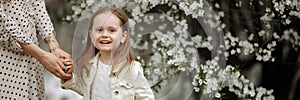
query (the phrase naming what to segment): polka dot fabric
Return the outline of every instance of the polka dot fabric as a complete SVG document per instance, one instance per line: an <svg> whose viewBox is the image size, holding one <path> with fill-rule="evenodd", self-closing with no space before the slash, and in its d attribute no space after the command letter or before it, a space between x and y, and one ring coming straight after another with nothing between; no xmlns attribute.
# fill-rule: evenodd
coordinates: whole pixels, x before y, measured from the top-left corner
<svg viewBox="0 0 300 100"><path fill-rule="evenodd" d="M44 69L38 61L31 56L25 54L19 44L20 43L33 43L39 45L37 35L41 36L43 40L47 35L48 37L53 30L53 26L45 8L45 4L43 0L10 0L10 2L5 2L4 0L0 0L0 100L44 100L44 94L43 71Z"/></svg>

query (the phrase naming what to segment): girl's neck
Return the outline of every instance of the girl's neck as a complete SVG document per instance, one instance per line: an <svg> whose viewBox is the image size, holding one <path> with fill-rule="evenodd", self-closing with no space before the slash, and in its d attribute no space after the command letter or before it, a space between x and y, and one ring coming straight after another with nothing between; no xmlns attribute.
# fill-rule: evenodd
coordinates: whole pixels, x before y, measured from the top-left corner
<svg viewBox="0 0 300 100"><path fill-rule="evenodd" d="M111 54L109 53L104 52L106 53L102 52L100 52L100 57L99 57L102 63L107 65L111 65L112 61Z"/></svg>

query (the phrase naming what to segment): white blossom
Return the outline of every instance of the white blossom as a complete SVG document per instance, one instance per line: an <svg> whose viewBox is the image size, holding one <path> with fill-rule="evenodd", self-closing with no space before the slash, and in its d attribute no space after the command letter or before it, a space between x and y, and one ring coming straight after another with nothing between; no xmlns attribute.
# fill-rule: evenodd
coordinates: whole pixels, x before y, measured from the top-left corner
<svg viewBox="0 0 300 100"><path fill-rule="evenodd" d="M215 97L218 98L222 97L221 96L221 95L218 91L216 94L215 92Z"/></svg>

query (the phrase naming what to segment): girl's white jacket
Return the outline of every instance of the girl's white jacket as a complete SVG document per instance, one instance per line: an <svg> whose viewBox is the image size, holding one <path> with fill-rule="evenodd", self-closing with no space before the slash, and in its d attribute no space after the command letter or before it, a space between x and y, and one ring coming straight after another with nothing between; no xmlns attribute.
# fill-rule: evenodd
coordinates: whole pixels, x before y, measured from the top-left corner
<svg viewBox="0 0 300 100"><path fill-rule="evenodd" d="M113 70L110 76L110 80L111 80L110 84L112 88L111 89L112 100L154 100L154 96L152 91L146 79L143 74L143 70L140 63L136 61L133 61L130 66L123 67L123 68L120 66L116 66ZM92 85L96 75L97 67L97 63L99 59L98 53L97 55L90 60L88 66L87 64L87 69L83 69L83 72L91 71L90 72L89 74L85 73L83 73L83 83L78 82L78 76L75 75L77 74L73 74L73 78L62 84L62 88L66 89L70 89L75 91L81 95L83 96L83 100L93 100L95 99L91 98ZM117 72L119 72L118 76ZM123 64L118 64L121 65Z"/></svg>

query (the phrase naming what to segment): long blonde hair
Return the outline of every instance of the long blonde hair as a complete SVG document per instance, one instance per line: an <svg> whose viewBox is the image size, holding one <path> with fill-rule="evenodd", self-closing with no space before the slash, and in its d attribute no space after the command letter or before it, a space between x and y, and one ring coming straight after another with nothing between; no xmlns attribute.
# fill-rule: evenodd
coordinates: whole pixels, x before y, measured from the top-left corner
<svg viewBox="0 0 300 100"><path fill-rule="evenodd" d="M133 60L134 59L130 44L130 37L129 35L130 31L129 27L128 18L127 14L121 9L120 8L108 7L103 7L94 13L90 21L88 32L87 40L84 48L76 62L77 63L77 67L75 68L75 72L83 78L82 75L83 74L89 74L90 71L86 69L88 69L86 65L88 64L89 60L95 56L99 51L92 43L91 40L90 36L90 32L92 28L95 17L100 14L106 12L110 12L119 18L121 22L120 21L120 25L122 28L123 32L127 30L128 34L124 43L121 43L119 47L115 50L112 51L112 57L113 61L112 62L112 66L113 68L122 61L126 61L125 65L122 65L122 67L124 67L130 64ZM88 72L82 72L84 68Z"/></svg>

